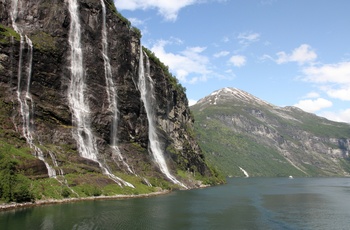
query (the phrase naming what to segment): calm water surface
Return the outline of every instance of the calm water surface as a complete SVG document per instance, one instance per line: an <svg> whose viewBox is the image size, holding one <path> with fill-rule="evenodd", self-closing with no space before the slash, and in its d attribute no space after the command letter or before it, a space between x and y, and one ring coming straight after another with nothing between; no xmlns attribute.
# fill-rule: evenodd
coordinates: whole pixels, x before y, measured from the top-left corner
<svg viewBox="0 0 350 230"><path fill-rule="evenodd" d="M58 205L44 206L0 213L0 229L12 229L16 230L27 229L123 229L215 229L328 229L350 229L350 178L299 178L295 179L281 178L236 178L229 179L227 185L189 191L178 191L167 195L149 198L122 200L92 201Z"/></svg>

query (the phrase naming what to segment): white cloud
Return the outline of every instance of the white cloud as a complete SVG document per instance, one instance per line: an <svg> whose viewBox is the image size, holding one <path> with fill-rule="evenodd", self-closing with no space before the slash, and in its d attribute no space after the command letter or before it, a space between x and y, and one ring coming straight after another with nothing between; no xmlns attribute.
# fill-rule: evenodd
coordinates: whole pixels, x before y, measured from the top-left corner
<svg viewBox="0 0 350 230"><path fill-rule="evenodd" d="M243 32L245 33L241 33L237 36L237 40L238 39L240 44L247 45L248 45L254 42L259 41L260 35L261 34L249 32Z"/></svg>
<svg viewBox="0 0 350 230"><path fill-rule="evenodd" d="M225 36L224 38L223 36L222 42L226 43L230 41L229 37Z"/></svg>
<svg viewBox="0 0 350 230"><path fill-rule="evenodd" d="M269 55L266 54L262 55L260 58L259 56L259 60L263 61L264 62L266 60L270 60L274 61L274 59Z"/></svg>
<svg viewBox="0 0 350 230"><path fill-rule="evenodd" d="M298 103L293 106L295 106L305 111L310 112L312 113L320 110L325 108L332 107L333 103L330 101L322 98L318 98L314 100L308 99L299 101Z"/></svg>
<svg viewBox="0 0 350 230"><path fill-rule="evenodd" d="M197 100L189 99L188 102L189 102L189 106L195 105L197 102Z"/></svg>
<svg viewBox="0 0 350 230"><path fill-rule="evenodd" d="M241 55L236 55L232 56L229 60L229 62L233 64L234 66L239 67L244 66L246 63L246 57Z"/></svg>
<svg viewBox="0 0 350 230"><path fill-rule="evenodd" d="M303 97L306 98L319 98L320 97L319 93L315 92L309 92L308 94Z"/></svg>
<svg viewBox="0 0 350 230"><path fill-rule="evenodd" d="M170 69L176 76L181 82L195 83L199 81L207 81L207 75L211 73L211 71L209 68L210 63L208 57L202 54L206 47L189 47L182 51L178 53L174 53L166 52L165 46L173 43L170 41L160 40L155 43L151 49L156 55L164 64L168 65ZM188 80L188 75L197 75L189 79Z"/></svg>
<svg viewBox="0 0 350 230"><path fill-rule="evenodd" d="M115 4L118 10L135 10L139 9L144 10L153 9L157 9L158 13L166 19L166 20L171 21L175 21L177 18L179 11L184 7L198 3L200 3L200 0L114 0Z"/></svg>
<svg viewBox="0 0 350 230"><path fill-rule="evenodd" d="M350 123L350 108L348 109L347 109L336 112L327 111L320 114L319 114L320 116L325 117L330 120L341 122L343 122Z"/></svg>
<svg viewBox="0 0 350 230"><path fill-rule="evenodd" d="M346 101L350 101L350 85L346 86L344 86L339 88L331 89L327 90L327 92L328 96L342 100Z"/></svg>
<svg viewBox="0 0 350 230"><path fill-rule="evenodd" d="M216 58L222 57L226 56L230 54L230 52L226 51L220 51L222 52L215 53L213 56Z"/></svg>
<svg viewBox="0 0 350 230"><path fill-rule="evenodd" d="M307 44L303 44L297 48L293 50L291 54L288 54L283 51L277 53L278 58L277 58L276 62L279 64L290 62L296 62L300 64L303 64L314 61L317 57L317 55L313 49Z"/></svg>
<svg viewBox="0 0 350 230"><path fill-rule="evenodd" d="M335 64L328 64L320 66L313 66L304 68L302 71L304 75L304 80L310 82L314 83L318 85L320 89L327 93L330 97L339 99L341 100L350 101L350 62L343 62Z"/></svg>
<svg viewBox="0 0 350 230"><path fill-rule="evenodd" d="M306 78L306 80L317 83L329 83L350 84L350 62L340 62L342 63L333 64L329 64L318 67L317 66L313 66L306 68L303 69L303 73L305 74Z"/></svg>
<svg viewBox="0 0 350 230"><path fill-rule="evenodd" d="M139 26L144 25L144 21L137 18L128 18L128 19L131 23L133 26Z"/></svg>

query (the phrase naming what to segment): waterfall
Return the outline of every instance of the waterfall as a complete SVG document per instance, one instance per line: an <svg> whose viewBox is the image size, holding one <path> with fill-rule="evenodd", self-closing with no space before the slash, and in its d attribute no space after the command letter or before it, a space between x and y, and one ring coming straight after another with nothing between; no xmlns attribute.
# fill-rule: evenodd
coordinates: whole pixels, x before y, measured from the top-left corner
<svg viewBox="0 0 350 230"><path fill-rule="evenodd" d="M78 144L79 152L83 157L98 162L97 156L98 152L95 139L90 127L90 109L88 104L85 99L86 86L83 65L83 55L81 45L81 31L78 10L78 5L76 0L69 0L69 10L71 18L69 37L69 41L71 48L71 79L68 91L68 97L72 114L73 124L77 127L74 131L74 137Z"/></svg>
<svg viewBox="0 0 350 230"><path fill-rule="evenodd" d="M102 16L102 54L104 61L105 76L106 84L106 90L108 99L109 109L113 115L111 127L111 147L113 151L113 156L117 156L118 160L124 164L127 168L130 173L135 174L130 167L124 160L122 155L117 145L117 136L118 114L117 99L116 86L113 80L112 75L112 71L110 61L108 55L108 44L106 22L106 7L104 1L105 0L101 0L102 10L103 15Z"/></svg>
<svg viewBox="0 0 350 230"><path fill-rule="evenodd" d="M57 162L56 158L53 152L49 151L48 152L52 160L53 165L58 168L59 166ZM63 176L64 174L63 169L60 168L59 171L59 175Z"/></svg>
<svg viewBox="0 0 350 230"><path fill-rule="evenodd" d="M244 168L239 167L240 170L244 173L245 177L247 177L248 179L249 175L246 170L242 169Z"/></svg>
<svg viewBox="0 0 350 230"><path fill-rule="evenodd" d="M152 105L156 105L156 98L155 100L153 81L150 76L150 64L148 56L145 53L146 65L146 71L144 64L144 57L142 47L140 44L140 50L139 73L138 87L141 94L141 99L143 102L146 112L148 121L149 129L148 133L149 137L150 152L151 152L154 160L163 174L172 182L181 186L187 188L184 184L179 181L170 173L164 157L160 142L156 130L156 123L155 119L156 115Z"/></svg>
<svg viewBox="0 0 350 230"><path fill-rule="evenodd" d="M81 28L79 16L77 0L68 0L68 8L71 18L69 34L69 42L71 49L70 64L71 74L70 83L68 89L68 97L70 108L72 112L72 121L75 128L73 131L73 136L77 142L79 152L82 157L89 159L98 163L104 174L121 186L123 184L130 187L134 187L133 185L112 174L107 166L103 165L98 158L99 155L95 138L90 126L91 122L90 114L90 110L88 102L85 98L86 87L85 80L85 75L83 67L83 52L81 44Z"/></svg>
<svg viewBox="0 0 350 230"><path fill-rule="evenodd" d="M30 91L30 86L32 73L33 51L33 46L32 41L25 35L24 37L21 30L16 23L18 15L18 0L13 0L11 5L12 9L11 14L12 25L14 29L20 36L20 44L19 59L17 81L17 97L20 107L20 113L22 120L22 132L24 137L31 148L34 149L36 156L42 161L43 161L47 168L49 177L56 177L56 171L49 165L45 159L42 151L39 147L34 144L34 139L32 133L32 126L31 122L34 112L34 103L31 96ZM27 64L25 73L27 78L22 80L23 74L22 75L23 63L23 52L27 43L28 54L27 52ZM22 82L26 82L26 86L22 88Z"/></svg>

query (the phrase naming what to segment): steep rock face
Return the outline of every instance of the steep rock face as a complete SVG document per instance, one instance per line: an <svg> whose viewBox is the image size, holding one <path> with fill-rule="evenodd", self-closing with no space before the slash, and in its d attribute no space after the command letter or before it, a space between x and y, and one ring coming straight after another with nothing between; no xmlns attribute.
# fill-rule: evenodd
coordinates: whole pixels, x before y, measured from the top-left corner
<svg viewBox="0 0 350 230"><path fill-rule="evenodd" d="M196 127L200 134L199 139L202 148L208 152L208 158L222 165L230 162L231 166L224 165L225 171L228 175L243 175L239 167L246 169L250 175L263 176L288 176L288 174L302 176L349 176L350 128L349 124L333 122L293 107L280 108L259 99L248 93L238 89L230 88L225 88L215 92L199 101L196 105L192 107L197 122ZM216 136L211 134L221 132L226 134ZM208 139L207 134L212 136Z"/></svg>
<svg viewBox="0 0 350 230"><path fill-rule="evenodd" d="M156 82L155 87L155 92L163 92L163 94L156 94L158 123L161 128L164 137L163 142L172 159L184 169L194 172L197 171L204 175L209 173L204 163L204 157L198 144L194 137L193 117L191 115L186 96L182 88L180 90L178 85L170 84L164 77L164 70L155 64L154 60L151 60L151 66L150 70L151 78ZM168 135L171 138L167 138Z"/></svg>
<svg viewBox="0 0 350 230"><path fill-rule="evenodd" d="M12 106L10 115L14 130L21 134L24 128L17 93L25 90L25 86L29 84L29 93L32 99L29 103L31 107L30 124L35 145L39 146L48 162L57 172L61 170L65 173L81 171L100 172L99 166L94 162L79 157L77 141L72 134L76 124L72 123L72 109L69 104L68 91L71 80L71 47L69 43L69 35L72 19L68 7L68 1L56 1L40 0L36 1L18 0L18 12L13 13L13 0L0 0L0 21L1 25L0 50L1 59L0 74L0 85L6 94L2 94L1 101ZM147 177L164 177L154 163L148 152L149 143L147 118L137 85L139 74L140 35L115 9L112 1L106 0L106 19L108 54L117 96L118 119L116 137L113 137L112 127L114 112L110 110L102 49L103 14L101 0L79 0L78 9L81 26L81 42L85 83L85 101L89 107L90 126L96 142L100 161L105 163L110 170L126 173L131 171L135 174ZM172 83L166 72L155 62L151 60L151 76L156 83L155 87L157 119L157 129L160 134L165 157L171 170L175 175L177 169L207 176L211 176L200 149L191 132L193 120L190 114L185 93ZM116 138L122 159L118 159L111 147L112 138ZM26 35L33 43L32 58L29 43L23 40ZM19 34L14 31L14 22L22 35L22 43ZM51 163L52 153L57 159L57 165ZM193 181L185 180L189 187L196 186ZM31 75L27 70L31 64ZM12 20L14 13L16 20ZM21 74L21 81L17 80Z"/></svg>

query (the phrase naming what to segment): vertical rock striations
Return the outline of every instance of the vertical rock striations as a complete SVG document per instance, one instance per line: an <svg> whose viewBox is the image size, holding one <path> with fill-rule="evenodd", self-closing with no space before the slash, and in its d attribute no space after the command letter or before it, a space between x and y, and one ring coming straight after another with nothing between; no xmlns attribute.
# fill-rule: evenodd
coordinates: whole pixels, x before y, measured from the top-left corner
<svg viewBox="0 0 350 230"><path fill-rule="evenodd" d="M24 35L20 26L16 22L18 15L23 9L17 0L12 1L10 14L11 16L12 26L17 33L19 34L20 38L19 56L17 74L17 97L19 104L19 109L20 115L22 119L22 133L24 137L29 145L34 151L36 156L44 163L47 169L49 177L55 177L56 173L54 169L49 165L45 159L41 150L34 142L32 132L32 115L34 112L34 105L30 91L31 79L32 73L33 51L33 46L32 42L27 35ZM26 66L24 66L23 59L24 61L23 55L25 48L27 46L26 52L27 50ZM24 75L26 78L22 79ZM23 82L25 86L23 88Z"/></svg>
<svg viewBox="0 0 350 230"><path fill-rule="evenodd" d="M149 112L145 107L139 87L139 65L143 61L139 56L143 54L138 30L131 27L129 22L117 12L112 0L76 0L56 1L40 0L36 1L22 0L14 1L20 5L21 12L12 12L13 0L0 0L0 86L2 91L0 101L8 106L6 112L14 126L8 127L8 132L18 133L15 128L22 124L32 124L31 141L40 153L39 158L47 164L47 168L64 174L81 175L104 174L122 186L133 186L123 178L139 178L144 184L160 186L159 179L185 187L195 187L199 185L198 177L204 179L212 175L194 138L193 129L193 118L191 117L184 91L159 60L146 49L150 62L148 79L154 81L154 98L157 103L151 105L153 110L152 119L148 119ZM154 132L162 145L162 156L168 171L161 166L148 151L151 147L149 127L154 127ZM23 59L26 59L26 66L30 62L31 69L25 81L21 75L24 68ZM32 109L29 118L21 115L26 103ZM84 179L75 179L73 184L83 183ZM25 53L32 53L32 57L22 57ZM31 176L29 171L25 169L27 164L21 166ZM182 179L176 174L182 171ZM25 139L27 134L23 132Z"/></svg>
<svg viewBox="0 0 350 230"><path fill-rule="evenodd" d="M142 47L141 47L140 51L139 72L138 86L141 94L141 99L144 105L147 117L148 122L149 150L153 157L153 159L159 168L162 173L170 180L174 183L180 185L185 188L188 188L176 179L169 171L164 155L164 151L161 146L162 144L159 139L156 128L155 112L157 103L155 99L154 88L154 83L150 75L150 64L149 59L146 54L144 58ZM144 64L144 59L146 59L146 64Z"/></svg>

